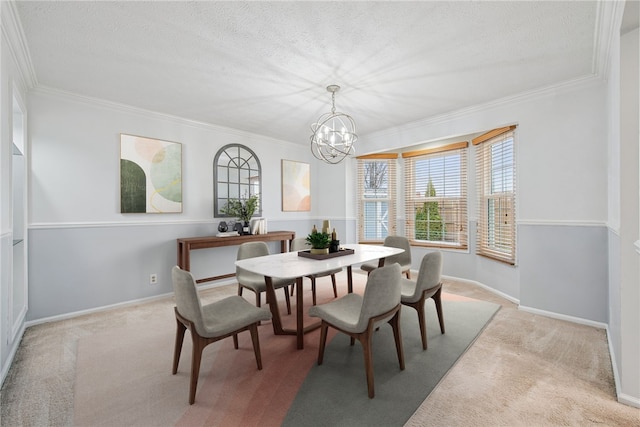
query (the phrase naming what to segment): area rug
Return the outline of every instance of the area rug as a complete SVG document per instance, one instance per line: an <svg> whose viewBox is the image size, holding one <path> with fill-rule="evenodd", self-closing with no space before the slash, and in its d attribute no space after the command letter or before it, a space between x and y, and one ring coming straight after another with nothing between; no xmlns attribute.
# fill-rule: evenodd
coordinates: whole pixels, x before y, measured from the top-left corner
<svg viewBox="0 0 640 427"><path fill-rule="evenodd" d="M433 303L427 303L428 351L422 351L415 309L403 307L401 317L406 370L399 370L391 328L385 325L377 332L373 342L374 373L376 398L368 399L362 351L359 342L350 347L348 338L331 330L323 365L317 366L319 330L306 334L304 350L296 350L294 336L274 336L269 321L259 327L263 370L257 371L249 334L239 335L240 348L234 351L231 339L209 345L204 351L195 404L187 404L191 352L190 339L186 337L177 375L171 375L171 369L175 324L171 302L156 307L145 323L127 327L119 326L78 340L74 416L74 424L80 426L273 426L403 425L476 338L498 309L498 305L443 293L443 300L446 334L440 333ZM333 299L330 283L318 282L318 303ZM354 273L354 292L362 292L367 277ZM292 324L296 319L283 313L283 322ZM305 293L305 304L311 304L308 289ZM305 324L314 320L307 318Z"/></svg>

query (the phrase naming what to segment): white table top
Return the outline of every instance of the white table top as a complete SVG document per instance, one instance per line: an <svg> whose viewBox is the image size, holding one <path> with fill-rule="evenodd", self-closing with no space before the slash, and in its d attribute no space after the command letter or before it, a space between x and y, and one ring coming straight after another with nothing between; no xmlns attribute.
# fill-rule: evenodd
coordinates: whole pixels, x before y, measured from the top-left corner
<svg viewBox="0 0 640 427"><path fill-rule="evenodd" d="M290 279L324 272L329 270L347 267L354 264L358 264L402 253L404 249L376 245L346 244L340 248L353 249L355 254L339 256L322 260L311 259L299 256L297 252L281 253L235 261L236 266L255 273L274 278Z"/></svg>

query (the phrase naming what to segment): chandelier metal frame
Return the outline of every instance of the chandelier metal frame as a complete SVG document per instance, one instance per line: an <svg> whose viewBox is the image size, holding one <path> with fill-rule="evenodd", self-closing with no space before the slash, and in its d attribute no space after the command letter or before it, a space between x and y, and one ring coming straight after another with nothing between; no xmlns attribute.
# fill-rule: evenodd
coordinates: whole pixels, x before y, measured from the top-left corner
<svg viewBox="0 0 640 427"><path fill-rule="evenodd" d="M335 97L340 88L338 85L329 85L326 90L332 94L332 107L331 112L323 114L316 122L311 125L312 134L310 138L311 142L311 151L316 158L330 164L335 164L339 163L347 157L355 153L355 149L354 145L357 140L356 127L355 122L350 115L336 111L335 104Z"/></svg>

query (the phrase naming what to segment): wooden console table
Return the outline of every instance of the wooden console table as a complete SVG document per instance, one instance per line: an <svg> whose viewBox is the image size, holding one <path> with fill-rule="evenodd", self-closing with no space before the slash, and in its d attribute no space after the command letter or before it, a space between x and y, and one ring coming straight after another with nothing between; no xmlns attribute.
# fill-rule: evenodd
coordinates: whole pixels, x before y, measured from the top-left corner
<svg viewBox="0 0 640 427"><path fill-rule="evenodd" d="M295 238L295 232L291 231L275 231L264 234L248 235L244 235L225 237L210 236L204 237L177 238L177 264L181 269L190 271L190 251L192 250L239 245L246 242L259 241L281 241L281 252L287 252L290 246L290 242ZM227 278L235 276L235 273L195 280L199 283Z"/></svg>

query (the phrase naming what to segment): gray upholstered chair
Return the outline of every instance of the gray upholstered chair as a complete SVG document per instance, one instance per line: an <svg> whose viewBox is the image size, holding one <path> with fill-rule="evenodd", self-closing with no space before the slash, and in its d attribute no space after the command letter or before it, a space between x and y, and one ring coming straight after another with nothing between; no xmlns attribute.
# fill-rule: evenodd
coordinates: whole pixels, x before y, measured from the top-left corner
<svg viewBox="0 0 640 427"><path fill-rule="evenodd" d="M266 292L266 285L264 276L236 267L236 279L238 283L238 295L242 297L243 289L246 288L254 292L256 296L256 306L261 307L261 293ZM245 259L269 255L269 249L265 242L259 241L257 242L247 242L240 245L237 254L237 260ZM273 278L273 283L274 289L283 288L287 307L287 313L291 315L291 308L288 290L288 286L295 283L295 279L283 279Z"/></svg>
<svg viewBox="0 0 640 427"><path fill-rule="evenodd" d="M175 294L176 307L174 308L177 325L172 374L176 375L186 328L190 331L192 338L192 356L190 382L189 403L194 404L202 353L205 347L209 344L233 335L234 347L238 348L237 334L246 330L250 331L258 370L262 369L258 332L257 328L260 321L271 319L271 313L267 310L253 306L240 296L233 296L202 306L192 274L175 266L172 270L172 281Z"/></svg>
<svg viewBox="0 0 640 427"><path fill-rule="evenodd" d="M405 249L402 253L385 258L384 261L385 265L388 264L398 263L400 265L402 272L406 275L407 279L410 279L411 260L411 249L409 241L405 236L386 236L383 246ZM378 267L378 261L374 261L361 264L361 269L369 273Z"/></svg>
<svg viewBox="0 0 640 427"><path fill-rule="evenodd" d="M333 289L334 297L337 298L337 290L336 279L335 275L341 272L343 269L333 269L322 273L306 276L311 280L312 290L312 297L313 305L316 305L316 279L322 277L331 276L331 278ZM297 251L310 249L311 247L306 240L307 239L303 237L293 239L291 243L291 251ZM294 295L295 286L291 286L291 295Z"/></svg>
<svg viewBox="0 0 640 427"><path fill-rule="evenodd" d="M328 328L330 326L350 336L352 345L357 338L363 346L364 360L369 398L374 398L374 388L372 346L373 333L382 324L386 322L392 326L400 369L404 370L404 355L400 328L401 268L395 263L374 270L368 277L366 287L363 296L351 293L331 302L311 307L309 311L310 316L321 318L321 333L318 357L318 365L322 364Z"/></svg>
<svg viewBox="0 0 640 427"><path fill-rule="evenodd" d="M402 304L412 307L417 310L423 350L427 349L426 325L425 314L425 303L426 299L431 298L434 300L440 326L441 333L445 334L445 329L442 308L441 296L442 288L441 278L442 264L442 254L439 250L425 254L422 260L416 282L402 278L401 281L401 300Z"/></svg>

